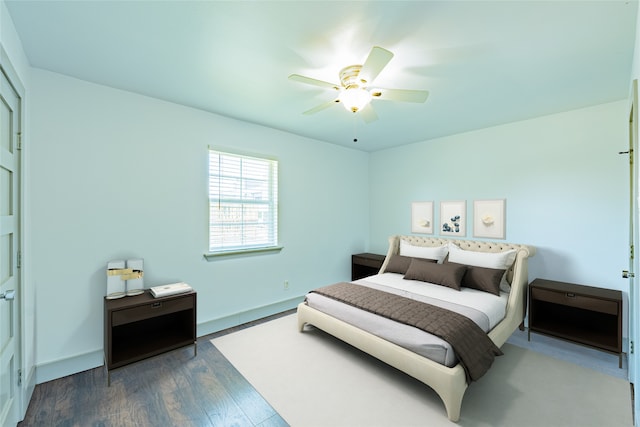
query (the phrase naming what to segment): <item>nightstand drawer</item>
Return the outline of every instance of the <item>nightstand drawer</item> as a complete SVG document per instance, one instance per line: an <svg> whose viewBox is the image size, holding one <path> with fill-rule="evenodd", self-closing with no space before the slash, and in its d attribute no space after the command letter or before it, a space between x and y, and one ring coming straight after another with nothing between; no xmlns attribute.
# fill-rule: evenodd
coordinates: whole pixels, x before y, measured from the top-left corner
<svg viewBox="0 0 640 427"><path fill-rule="evenodd" d="M549 302L593 311L615 315L618 315L618 303L614 301L609 301L582 295L570 292L561 292L535 288L535 287L531 289L532 296L537 300Z"/></svg>
<svg viewBox="0 0 640 427"><path fill-rule="evenodd" d="M147 304L112 312L112 326L116 326L138 321L193 308L194 304L191 295L180 298L170 299L158 299Z"/></svg>
<svg viewBox="0 0 640 427"><path fill-rule="evenodd" d="M352 262L362 266L370 267L378 269L380 268L384 260L384 256L375 255L371 254L372 255L352 255Z"/></svg>

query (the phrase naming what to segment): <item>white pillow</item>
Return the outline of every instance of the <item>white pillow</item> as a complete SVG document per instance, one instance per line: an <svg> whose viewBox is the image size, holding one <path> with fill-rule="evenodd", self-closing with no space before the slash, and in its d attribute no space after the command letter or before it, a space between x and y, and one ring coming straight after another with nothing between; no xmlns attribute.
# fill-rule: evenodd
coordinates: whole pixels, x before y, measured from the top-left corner
<svg viewBox="0 0 640 427"><path fill-rule="evenodd" d="M495 253L470 251L461 249L453 243L449 243L449 256L448 261L457 263L480 267L498 269L508 270L513 264L517 255L516 249ZM506 270L500 282L500 289L505 292L510 292L510 285L506 278Z"/></svg>
<svg viewBox="0 0 640 427"><path fill-rule="evenodd" d="M403 256L436 260L438 264L442 264L444 259L447 255L449 249L447 245L440 246L436 247L420 246L411 245L411 244L403 240L400 240L400 251L399 255Z"/></svg>

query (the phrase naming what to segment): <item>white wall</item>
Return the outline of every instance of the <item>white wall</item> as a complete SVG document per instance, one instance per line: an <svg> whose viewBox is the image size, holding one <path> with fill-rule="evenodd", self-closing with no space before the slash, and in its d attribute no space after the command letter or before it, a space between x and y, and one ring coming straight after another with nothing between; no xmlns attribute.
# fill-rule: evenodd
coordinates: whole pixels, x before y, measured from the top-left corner
<svg viewBox="0 0 640 427"><path fill-rule="evenodd" d="M621 101L437 139L394 149L376 152L371 155L371 250L384 254L388 235L410 233L411 201L435 201L437 222L440 200L467 200L467 238L472 238L473 200L506 198L506 241L537 246L537 255L530 260L529 279L542 278L622 290L626 290L627 282L621 278L621 271L628 266L628 200L629 184L628 157L617 153L627 149L627 101Z"/></svg>
<svg viewBox="0 0 640 427"><path fill-rule="evenodd" d="M102 364L103 297L106 290L105 268L108 260L140 257L145 259L145 286L185 281L197 289L199 335L293 307L310 288L350 278L350 254L365 250L368 243L368 154L308 139L157 100L93 84L34 68L31 75L32 153L31 188L34 280L37 286L39 382L63 373ZM280 162L280 243L285 247L280 253L220 259L208 263L203 257L208 248L207 149L209 144L278 158ZM289 290L284 291L284 280L289 280Z"/></svg>
<svg viewBox="0 0 640 427"><path fill-rule="evenodd" d="M636 36L634 54L632 65L631 80L636 79L640 79L640 7L637 8L636 29Z"/></svg>
<svg viewBox="0 0 640 427"><path fill-rule="evenodd" d="M7 52L13 66L20 77L23 85L27 84L29 64L22 47L21 43L14 26L10 15L4 0L0 0L0 43Z"/></svg>
<svg viewBox="0 0 640 427"><path fill-rule="evenodd" d="M626 100L377 152L370 155L112 89L36 69L32 70L32 147L31 190L34 280L37 284L39 381L101 364L102 332L102 297L105 291L104 265L111 258L144 257L147 286L184 279L199 291L198 318L201 334L291 306L309 288L349 278L349 255L366 249L385 254L389 234L410 233L410 203L422 200L467 200L469 217L474 199L507 198L507 241L533 244L539 252L531 261L530 278L541 277L625 290L619 273L626 265L626 226L628 181L625 157L616 153L626 148ZM201 255L206 249L206 149L208 144L236 147L244 151L278 156L281 163L281 236L285 249L279 254L205 262ZM291 290L283 291L283 280L290 281Z"/></svg>

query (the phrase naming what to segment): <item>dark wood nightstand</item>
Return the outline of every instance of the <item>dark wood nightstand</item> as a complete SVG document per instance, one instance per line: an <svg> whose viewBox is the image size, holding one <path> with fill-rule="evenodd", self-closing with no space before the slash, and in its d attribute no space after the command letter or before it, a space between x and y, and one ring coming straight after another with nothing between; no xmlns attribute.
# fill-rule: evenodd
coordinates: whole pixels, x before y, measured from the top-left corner
<svg viewBox="0 0 640 427"><path fill-rule="evenodd" d="M365 277L377 274L379 271L384 261L385 257L384 255L369 253L352 254L352 280L356 280Z"/></svg>
<svg viewBox="0 0 640 427"><path fill-rule="evenodd" d="M540 333L584 345L619 355L619 367L622 368L622 292L614 290L574 284L541 279L536 279L529 286L529 328L528 339L531 340L531 332Z"/></svg>
<svg viewBox="0 0 640 427"><path fill-rule="evenodd" d="M104 349L108 383L110 386L110 371L117 368L172 350L190 345L194 345L194 355L197 355L196 320L196 291L164 297L154 298L147 289L143 294L135 296L104 300Z"/></svg>

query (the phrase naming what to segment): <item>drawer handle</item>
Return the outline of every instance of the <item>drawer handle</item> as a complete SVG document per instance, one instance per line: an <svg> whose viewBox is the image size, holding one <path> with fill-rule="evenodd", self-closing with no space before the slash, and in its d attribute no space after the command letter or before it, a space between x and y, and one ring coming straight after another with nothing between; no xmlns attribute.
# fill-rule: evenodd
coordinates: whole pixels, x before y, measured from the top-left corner
<svg viewBox="0 0 640 427"><path fill-rule="evenodd" d="M156 302L152 303L151 307L154 308L159 308L163 305L162 304L161 302Z"/></svg>
<svg viewBox="0 0 640 427"><path fill-rule="evenodd" d="M574 298L576 297L575 293L566 293L566 296L569 298Z"/></svg>

